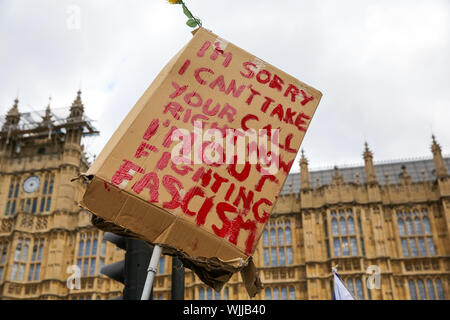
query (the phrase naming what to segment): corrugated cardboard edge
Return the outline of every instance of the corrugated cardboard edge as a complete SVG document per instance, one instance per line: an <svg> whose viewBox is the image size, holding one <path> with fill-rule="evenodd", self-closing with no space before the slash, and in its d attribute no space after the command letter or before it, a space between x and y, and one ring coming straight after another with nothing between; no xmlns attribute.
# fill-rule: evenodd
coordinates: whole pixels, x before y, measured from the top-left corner
<svg viewBox="0 0 450 320"><path fill-rule="evenodd" d="M182 262L184 266L192 270L204 283L218 291L220 291L229 280L233 274L240 271L246 288L250 297L254 297L258 292L262 290L262 285L258 273L251 257L248 257L246 261L241 258L227 261L223 261L215 257L195 257L191 256L182 250L164 243L152 242L129 229L125 228L119 224L113 222L103 218L92 212L88 204L90 201L86 197L89 193L92 182L95 181L107 184L108 188L119 189L106 182L102 179L93 175L83 174L72 180L81 179L85 181L91 181L83 199L79 204L83 208L91 212L93 225L101 230L136 239L143 241L150 245L158 244L163 247L163 253L172 256L177 256ZM128 197L132 197L135 201L146 202L128 193L124 192ZM123 192L122 190L117 192Z"/></svg>

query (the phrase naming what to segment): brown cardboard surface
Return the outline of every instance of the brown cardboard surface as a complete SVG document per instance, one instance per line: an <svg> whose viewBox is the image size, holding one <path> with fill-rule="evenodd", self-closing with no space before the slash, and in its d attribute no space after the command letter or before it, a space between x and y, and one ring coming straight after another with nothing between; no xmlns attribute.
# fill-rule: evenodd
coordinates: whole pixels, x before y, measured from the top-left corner
<svg viewBox="0 0 450 320"><path fill-rule="evenodd" d="M80 205L106 221L130 231L146 241L164 246L166 253L180 255L184 264L194 270L203 281L219 290L233 273L241 270L249 294L253 296L261 286L251 259L268 217L282 187L321 97L320 92L204 29L200 28L191 40L165 67L128 114L86 174L93 177ZM279 129L279 141L280 169L269 174L261 169L261 159L265 149L258 149L258 163L233 164L229 163L205 163L175 164L171 152L180 143L169 139L174 127L198 134L200 130L194 127L193 118L202 122L204 134L209 128L236 129Z"/></svg>

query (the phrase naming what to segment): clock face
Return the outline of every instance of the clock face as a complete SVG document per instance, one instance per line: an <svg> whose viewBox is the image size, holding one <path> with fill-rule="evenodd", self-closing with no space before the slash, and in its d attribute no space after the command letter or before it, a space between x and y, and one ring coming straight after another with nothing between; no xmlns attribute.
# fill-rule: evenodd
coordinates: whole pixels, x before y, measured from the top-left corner
<svg viewBox="0 0 450 320"><path fill-rule="evenodd" d="M39 177L35 176L33 176L28 178L24 181L23 188L24 192L28 193L32 193L36 191L39 187L40 183L40 181Z"/></svg>

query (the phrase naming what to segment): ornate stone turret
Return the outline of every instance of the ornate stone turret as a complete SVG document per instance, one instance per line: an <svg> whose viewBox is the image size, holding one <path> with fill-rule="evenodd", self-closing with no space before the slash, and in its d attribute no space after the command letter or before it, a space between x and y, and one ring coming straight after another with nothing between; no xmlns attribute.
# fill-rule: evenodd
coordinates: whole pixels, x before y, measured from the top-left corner
<svg viewBox="0 0 450 320"><path fill-rule="evenodd" d="M438 179L448 176L447 171L444 160L442 154L440 145L436 142L435 137L436 136L432 135L432 144L431 149L433 154L433 158L435 169L436 176Z"/></svg>
<svg viewBox="0 0 450 320"><path fill-rule="evenodd" d="M45 127L49 127L52 123L53 122L51 118L52 118L52 115L50 107L51 100L51 96L49 99L49 102L46 108L45 115L46 116L42 117L42 121L41 126Z"/></svg>
<svg viewBox="0 0 450 320"><path fill-rule="evenodd" d="M18 125L18 124L20 120L20 114L18 109L18 105L19 101L17 97L14 101L14 105L13 106L8 112L6 116L5 128L6 127L14 126Z"/></svg>
<svg viewBox="0 0 450 320"><path fill-rule="evenodd" d="M308 161L306 158L304 154L304 150L302 148L301 152L300 167L300 190L307 190L311 189L310 183L310 179L308 167Z"/></svg>
<svg viewBox="0 0 450 320"><path fill-rule="evenodd" d="M367 142L365 142L365 149L363 154L365 165L365 169L366 181L368 184L372 184L377 183L377 178L376 178L374 166L373 161L373 154L369 148Z"/></svg>
<svg viewBox="0 0 450 320"><path fill-rule="evenodd" d="M74 120L81 120L81 118L84 112L84 106L81 99L81 91L80 89L77 93L77 96L72 105L70 109L70 114L69 118L73 119Z"/></svg>

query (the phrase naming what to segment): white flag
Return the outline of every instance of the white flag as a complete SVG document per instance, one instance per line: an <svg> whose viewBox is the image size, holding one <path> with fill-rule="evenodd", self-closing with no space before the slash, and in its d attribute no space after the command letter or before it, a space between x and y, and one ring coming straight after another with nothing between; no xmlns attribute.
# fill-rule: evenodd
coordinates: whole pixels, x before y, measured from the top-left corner
<svg viewBox="0 0 450 320"><path fill-rule="evenodd" d="M349 291L345 286L344 284L337 274L338 273L334 270L333 269L334 277L334 299L337 300L355 300L352 295Z"/></svg>

